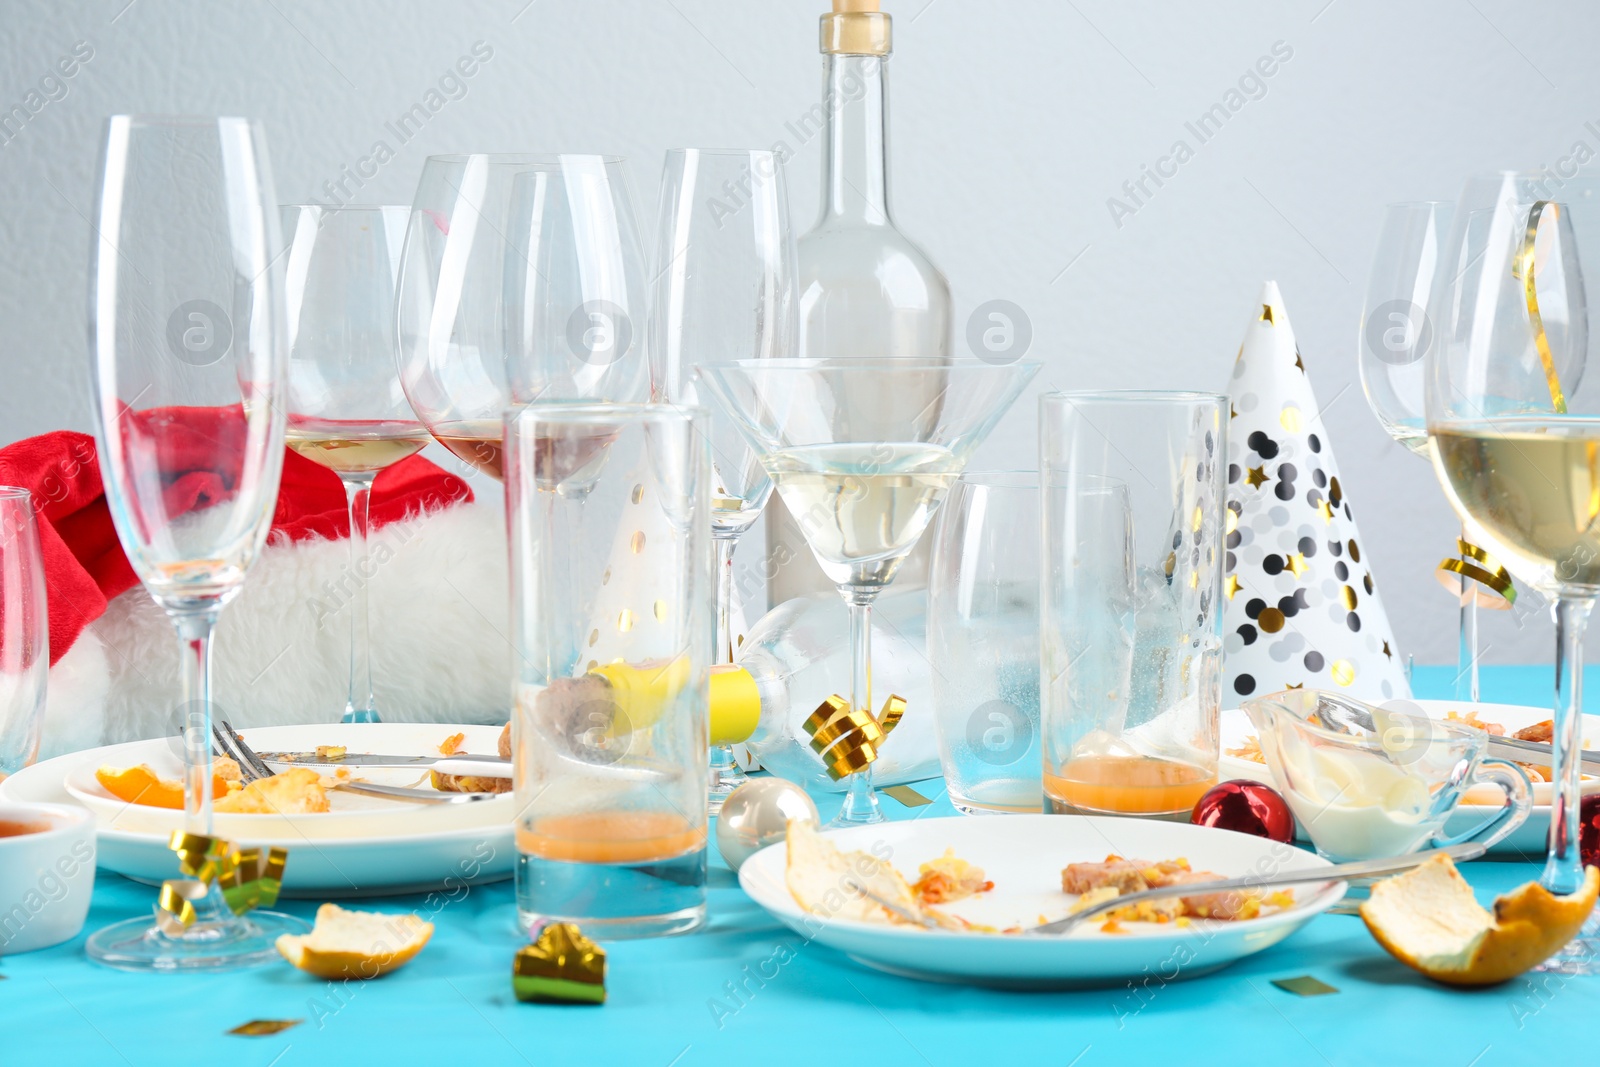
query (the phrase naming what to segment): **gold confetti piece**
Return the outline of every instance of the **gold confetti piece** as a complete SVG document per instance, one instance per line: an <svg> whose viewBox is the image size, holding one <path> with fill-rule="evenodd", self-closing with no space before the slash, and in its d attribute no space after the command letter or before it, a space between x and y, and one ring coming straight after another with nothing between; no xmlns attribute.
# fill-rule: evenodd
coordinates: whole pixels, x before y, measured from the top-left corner
<svg viewBox="0 0 1600 1067"><path fill-rule="evenodd" d="M1241 590L1242 586L1236 575L1229 575L1225 584L1225 591L1228 599L1231 601L1237 593Z"/></svg>
<svg viewBox="0 0 1600 1067"><path fill-rule="evenodd" d="M1338 989L1312 976L1307 975L1284 979L1271 980L1271 984L1285 991L1301 996L1314 996L1338 993Z"/></svg>
<svg viewBox="0 0 1600 1067"><path fill-rule="evenodd" d="M231 1035L254 1037L271 1036L289 1029L302 1023L304 1019L259 1019L249 1021L225 1032Z"/></svg>
<svg viewBox="0 0 1600 1067"><path fill-rule="evenodd" d="M897 785L884 788L880 791L906 807L911 808L930 805L933 801L908 785Z"/></svg>

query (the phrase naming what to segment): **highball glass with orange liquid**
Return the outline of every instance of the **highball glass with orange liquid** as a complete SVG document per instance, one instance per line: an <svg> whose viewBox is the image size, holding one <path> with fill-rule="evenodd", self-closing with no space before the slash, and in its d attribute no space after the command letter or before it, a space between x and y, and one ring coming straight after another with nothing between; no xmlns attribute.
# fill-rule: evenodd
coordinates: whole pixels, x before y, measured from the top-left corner
<svg viewBox="0 0 1600 1067"><path fill-rule="evenodd" d="M1054 393L1041 399L1041 477L1044 568L1041 596L1041 714L1044 802L1052 812L1172 816L1186 814L1217 779L1221 677L1227 399L1197 392Z"/></svg>
<svg viewBox="0 0 1600 1067"><path fill-rule="evenodd" d="M504 435L513 590L516 882L519 919L525 929L549 920L576 921L593 937L614 938L686 932L704 923L708 808L704 769L709 755L708 683L713 644L710 461L704 411L693 407L616 404L534 404L507 413Z"/></svg>

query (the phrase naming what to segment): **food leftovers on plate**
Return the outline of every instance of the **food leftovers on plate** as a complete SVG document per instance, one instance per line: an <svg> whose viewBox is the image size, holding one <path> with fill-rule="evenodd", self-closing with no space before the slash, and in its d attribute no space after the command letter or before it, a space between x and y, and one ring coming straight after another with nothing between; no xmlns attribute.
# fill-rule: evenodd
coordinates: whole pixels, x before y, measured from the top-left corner
<svg viewBox="0 0 1600 1067"><path fill-rule="evenodd" d="M1218 880L1225 876L1213 872L1193 870L1185 858L1154 861L1128 859L1112 853L1101 862L1071 863L1062 872L1062 890L1079 898L1069 910L1075 912L1125 894ZM1294 905L1293 891L1283 889L1266 894L1256 890L1236 890L1142 901L1106 913L1101 928L1106 933L1122 932L1121 922L1141 922L1189 924L1192 918L1239 921L1255 918L1268 909L1280 910Z"/></svg>
<svg viewBox="0 0 1600 1067"><path fill-rule="evenodd" d="M434 790L456 792L498 793L511 792L514 780L508 777L492 777L453 775L430 771L430 780ZM457 733L445 739L439 747L440 752L447 756L458 753L464 740L464 734ZM508 760L511 756L511 729L509 721L499 736L497 748L499 756Z"/></svg>
<svg viewBox="0 0 1600 1067"><path fill-rule="evenodd" d="M971 932L1013 934L1025 931L1019 923L1002 928L975 923L936 907L995 889L981 868L955 856L953 848L934 860L920 865L917 883L909 883L886 859L866 851L841 851L808 820L793 820L788 825L785 882L795 901L806 911L824 917L924 928L920 920L929 919L946 929ZM1242 890L1181 895L1183 885L1219 880L1223 875L1193 870L1186 859L1148 861L1109 855L1102 861L1069 864L1061 873L1062 892L1077 898L1066 909L1068 915L1124 894L1171 887L1180 891L1171 898L1142 901L1106 913L1098 929L1107 934L1126 933L1125 923L1171 923L1184 928L1194 919L1244 921L1294 906L1293 891ZM1041 924L1050 920L1042 915L1036 919Z"/></svg>
<svg viewBox="0 0 1600 1067"><path fill-rule="evenodd" d="M792 820L788 823L786 885L797 903L808 912L824 917L922 927L907 916L930 919L951 930L982 929L936 909L887 861L867 851L842 851L824 837L810 820ZM943 886L970 885L975 876L983 886L990 886L980 870L959 860L948 851L944 857L924 866L924 871ZM865 895L861 888L899 908L893 911Z"/></svg>

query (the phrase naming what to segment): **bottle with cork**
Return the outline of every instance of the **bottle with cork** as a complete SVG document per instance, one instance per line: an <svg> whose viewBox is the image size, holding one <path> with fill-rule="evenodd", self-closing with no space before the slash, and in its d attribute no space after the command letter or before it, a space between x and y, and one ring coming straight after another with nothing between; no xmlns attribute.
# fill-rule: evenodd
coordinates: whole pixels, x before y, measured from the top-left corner
<svg viewBox="0 0 1600 1067"><path fill-rule="evenodd" d="M798 240L799 352L804 357L948 356L953 318L949 284L925 252L895 226L890 212L888 144L888 62L892 48L892 20L876 0L833 0L833 10L820 19L820 48L824 58L822 111L824 122L821 211L816 225ZM775 494L768 506L769 604L835 588L812 559L796 521ZM926 585L928 541L926 537L900 568L896 587L912 588ZM885 425L904 424L903 415L919 410L930 398L886 394L883 398Z"/></svg>

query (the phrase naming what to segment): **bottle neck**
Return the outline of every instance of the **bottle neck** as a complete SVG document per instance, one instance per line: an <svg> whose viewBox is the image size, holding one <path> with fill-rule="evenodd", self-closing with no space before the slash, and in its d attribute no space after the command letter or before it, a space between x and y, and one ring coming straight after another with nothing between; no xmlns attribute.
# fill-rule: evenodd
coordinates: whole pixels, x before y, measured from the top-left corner
<svg viewBox="0 0 1600 1067"><path fill-rule="evenodd" d="M828 133L823 164L824 202L821 222L840 218L876 225L890 225L887 153L887 56L843 54L825 54L824 104Z"/></svg>

